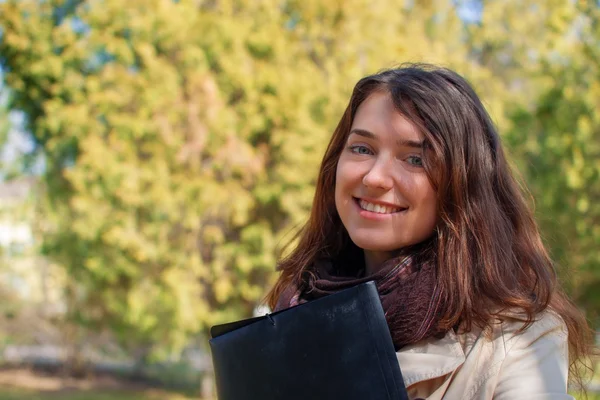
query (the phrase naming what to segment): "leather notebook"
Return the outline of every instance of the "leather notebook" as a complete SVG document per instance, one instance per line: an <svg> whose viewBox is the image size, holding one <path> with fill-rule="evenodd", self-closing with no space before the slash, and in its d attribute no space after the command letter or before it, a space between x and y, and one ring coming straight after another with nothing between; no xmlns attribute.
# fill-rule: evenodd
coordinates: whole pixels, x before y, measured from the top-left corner
<svg viewBox="0 0 600 400"><path fill-rule="evenodd" d="M212 327L210 343L218 400L408 400L400 368L375 284L371 281L301 305L263 316Z"/></svg>

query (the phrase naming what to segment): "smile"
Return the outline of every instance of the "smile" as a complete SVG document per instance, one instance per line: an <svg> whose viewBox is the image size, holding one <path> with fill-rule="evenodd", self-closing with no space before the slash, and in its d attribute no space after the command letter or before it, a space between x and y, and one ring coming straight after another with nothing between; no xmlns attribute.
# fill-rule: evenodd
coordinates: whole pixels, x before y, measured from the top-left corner
<svg viewBox="0 0 600 400"><path fill-rule="evenodd" d="M404 208L387 206L371 203L361 199L357 199L359 205L361 209L379 214L390 214L398 212L404 210Z"/></svg>

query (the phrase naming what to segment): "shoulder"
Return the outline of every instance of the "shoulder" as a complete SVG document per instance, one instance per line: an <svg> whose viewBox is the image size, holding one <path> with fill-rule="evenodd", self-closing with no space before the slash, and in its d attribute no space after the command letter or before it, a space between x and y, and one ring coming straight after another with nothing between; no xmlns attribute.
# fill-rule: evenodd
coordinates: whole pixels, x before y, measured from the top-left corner
<svg viewBox="0 0 600 400"><path fill-rule="evenodd" d="M531 324L525 328L522 321L508 319L502 322L500 327L504 351L504 357L499 369L494 390L494 398L507 399L522 397L532 398L536 397L558 399L572 399L567 394L567 387L569 363L568 356L568 337L566 325L560 316L550 309L539 314Z"/></svg>
<svg viewBox="0 0 600 400"><path fill-rule="evenodd" d="M568 332L566 325L561 317L553 310L547 309L536 316L533 322L528 326L524 328L523 317L521 313L507 313L502 318L497 325L497 334L501 336L504 343L506 352L523 348L533 345L540 340L552 342L567 342Z"/></svg>
<svg viewBox="0 0 600 400"><path fill-rule="evenodd" d="M397 353L408 390L417 397L437 398L432 394L440 392L446 398L507 400L521 398L572 399L566 393L568 362L567 329L563 321L555 312L545 311L537 316L532 323L524 329L523 316L513 312L510 317L506 314L484 330L477 328L467 332L456 333L449 331L443 339L430 339L401 350Z"/></svg>
<svg viewBox="0 0 600 400"><path fill-rule="evenodd" d="M448 394L456 392L456 398L506 400L518 398L533 398L558 400L573 399L567 393L568 367L568 351L567 328L561 317L550 309L537 315L532 323L525 327L524 316L519 313L506 313L491 324L487 332L469 332L461 336L467 356L463 366L456 376L455 383L449 389ZM459 396L460 390L467 391Z"/></svg>
<svg viewBox="0 0 600 400"><path fill-rule="evenodd" d="M511 311L505 312L495 320L490 323L487 328L482 330L478 328L458 335L467 352L471 346L477 343L482 347L493 346L495 350L506 355L512 350L529 346L540 340L551 338L557 341L566 341L568 337L568 331L566 325L561 317L554 311L548 309L535 316L534 320L530 324L526 324L526 317L524 313L516 311Z"/></svg>

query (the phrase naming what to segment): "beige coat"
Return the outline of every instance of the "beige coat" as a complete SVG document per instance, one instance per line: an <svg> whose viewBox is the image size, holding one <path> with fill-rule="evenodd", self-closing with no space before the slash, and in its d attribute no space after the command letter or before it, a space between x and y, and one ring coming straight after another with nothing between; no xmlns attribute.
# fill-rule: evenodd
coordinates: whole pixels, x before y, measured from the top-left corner
<svg viewBox="0 0 600 400"><path fill-rule="evenodd" d="M528 399L532 400L549 399L555 400L574 399L567 394L568 359L567 331L562 319L552 312L545 312L523 333L515 334L521 325L516 321L497 323L489 336L480 332L456 335L452 330L441 339L429 339L404 348L397 353L404 380L410 399L422 398L426 399L475 400L493 399L500 400Z"/></svg>

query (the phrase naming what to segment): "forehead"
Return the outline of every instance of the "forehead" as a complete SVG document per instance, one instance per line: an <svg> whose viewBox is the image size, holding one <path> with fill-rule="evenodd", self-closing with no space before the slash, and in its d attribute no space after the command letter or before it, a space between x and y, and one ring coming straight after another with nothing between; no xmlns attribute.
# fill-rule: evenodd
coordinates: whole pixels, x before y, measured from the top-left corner
<svg viewBox="0 0 600 400"><path fill-rule="evenodd" d="M423 140L423 135L415 124L398 111L393 101L389 92L379 91L371 94L360 104L354 117L351 130L356 129L368 130L378 136L385 135L391 137L400 138L406 140Z"/></svg>

